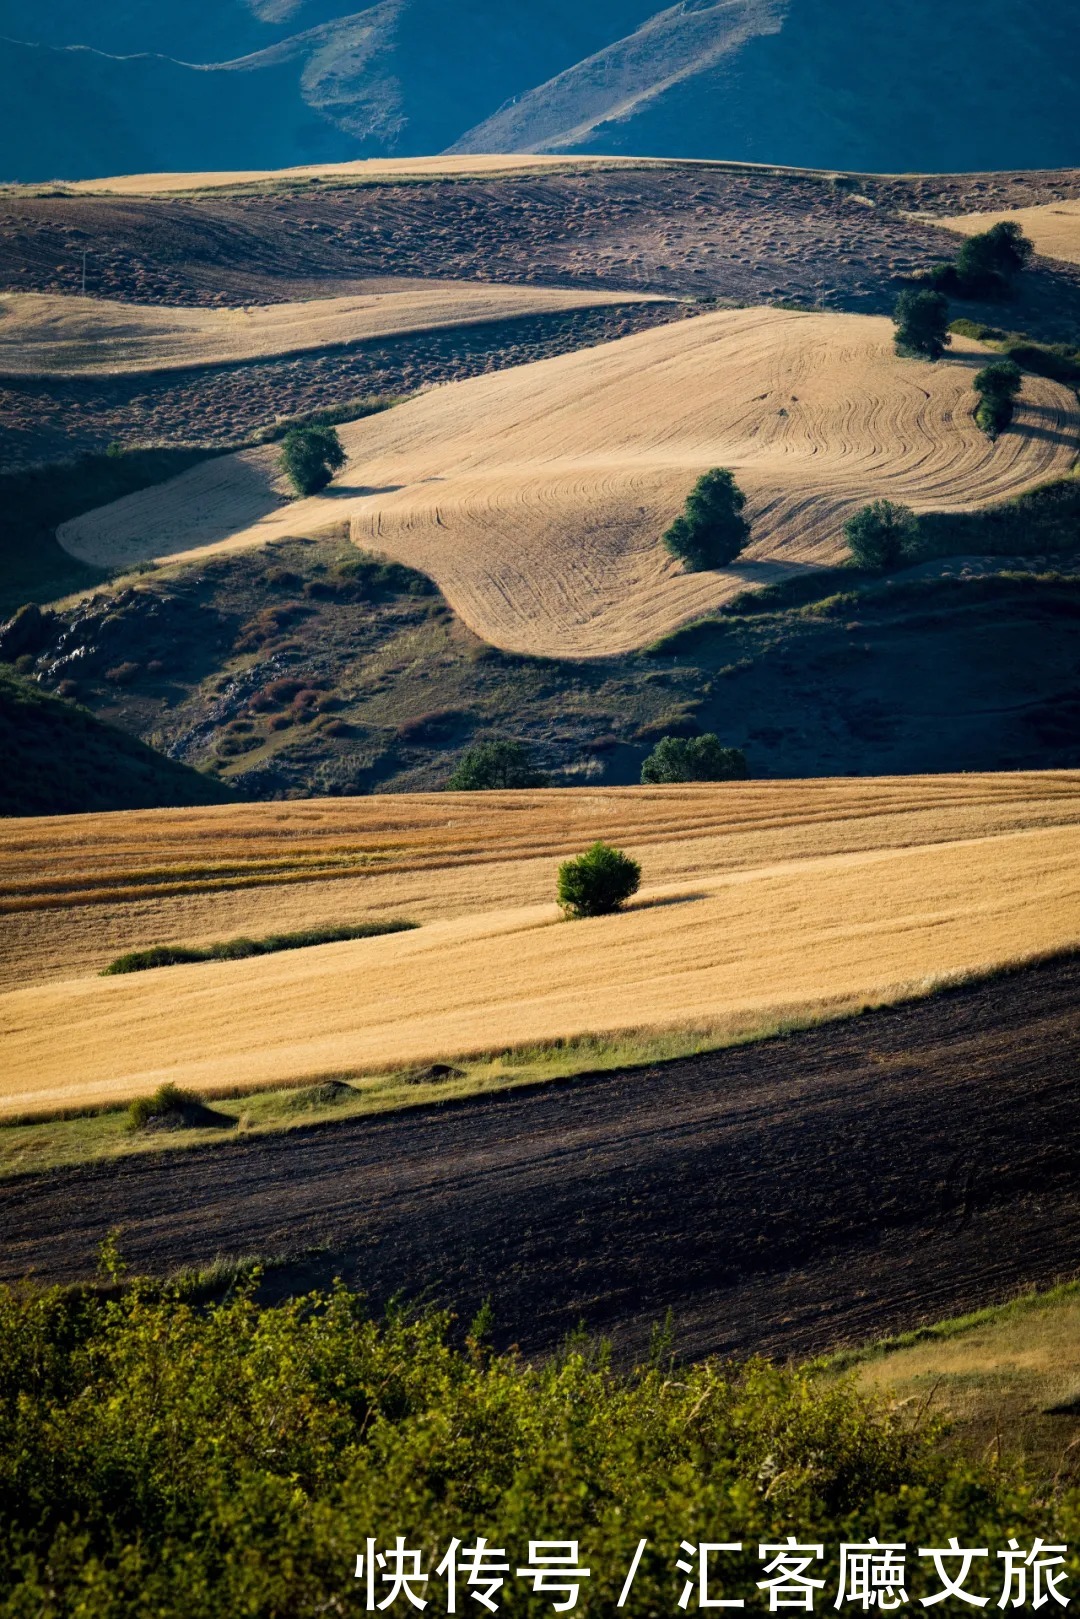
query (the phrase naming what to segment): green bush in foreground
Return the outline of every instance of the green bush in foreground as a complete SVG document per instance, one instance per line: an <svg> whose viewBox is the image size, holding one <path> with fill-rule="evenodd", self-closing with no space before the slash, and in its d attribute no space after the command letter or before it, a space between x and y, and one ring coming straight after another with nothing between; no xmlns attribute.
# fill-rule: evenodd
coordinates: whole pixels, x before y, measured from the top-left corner
<svg viewBox="0 0 1080 1619"><path fill-rule="evenodd" d="M308 496L321 490L331 482L333 475L345 465L347 458L337 432L333 426L306 425L290 428L282 442L281 467L299 496Z"/></svg>
<svg viewBox="0 0 1080 1619"><path fill-rule="evenodd" d="M559 905L567 915L577 918L593 917L615 913L640 888L641 866L630 857L602 841L598 841L579 857L563 863L559 868L557 891Z"/></svg>
<svg viewBox="0 0 1080 1619"><path fill-rule="evenodd" d="M546 783L545 776L534 768L528 749L521 742L499 739L480 743L465 753L447 784L449 790L458 791L523 789L543 787Z"/></svg>
<svg viewBox="0 0 1080 1619"><path fill-rule="evenodd" d="M168 966L243 959L291 950L386 935L413 929L418 925L405 921L383 921L343 927L304 930L287 934L273 935L258 940L242 937L200 948L164 945L126 953L102 970L101 976L119 975Z"/></svg>
<svg viewBox="0 0 1080 1619"><path fill-rule="evenodd" d="M905 505L885 500L878 500L867 505L846 522L844 534L853 558L860 567L877 570L885 570L915 559L919 546L919 522L912 510Z"/></svg>
<svg viewBox="0 0 1080 1619"><path fill-rule="evenodd" d="M714 733L707 733L699 737L687 739L670 736L663 737L642 765L641 780L642 784L665 784L726 781L746 779L749 775L745 754L741 749L722 746Z"/></svg>
<svg viewBox="0 0 1080 1619"><path fill-rule="evenodd" d="M1043 1506L1006 1474L940 1457L925 1427L839 1383L757 1362L737 1370L715 1362L675 1371L662 1360L631 1373L614 1372L603 1353L570 1346L538 1367L489 1351L474 1335L456 1345L446 1318L370 1320L360 1299L345 1290L261 1308L244 1289L211 1306L142 1283L108 1295L0 1290L0 1613L7 1619L222 1619L227 1616L294 1619L365 1610L353 1568L369 1537L384 1549L401 1534L431 1574L453 1537L486 1537L514 1568L525 1562L530 1538L577 1539L587 1578L575 1613L588 1619L611 1615L640 1537L649 1540L627 1612L678 1613L680 1540L742 1542L745 1551L724 1556L724 1585L760 1612L758 1545L791 1536L824 1544L818 1612L832 1612L839 1541L877 1538L910 1546L1005 1546L1009 1535L1070 1543L1080 1526L1076 1497L1056 1497ZM551 1604L510 1575L498 1610L511 1616L550 1614ZM968 1588L997 1596L1001 1577L992 1555L978 1561ZM433 1578L424 1591L432 1616L447 1612L443 1583ZM910 1591L915 1604L933 1578L915 1566ZM458 1590L458 1612L476 1606ZM414 1611L399 1599L391 1615Z"/></svg>
<svg viewBox="0 0 1080 1619"><path fill-rule="evenodd" d="M662 538L668 551L693 572L722 567L734 561L746 545L750 532L749 524L743 515L746 499L729 470L717 468L701 475L687 499L684 512L676 518Z"/></svg>

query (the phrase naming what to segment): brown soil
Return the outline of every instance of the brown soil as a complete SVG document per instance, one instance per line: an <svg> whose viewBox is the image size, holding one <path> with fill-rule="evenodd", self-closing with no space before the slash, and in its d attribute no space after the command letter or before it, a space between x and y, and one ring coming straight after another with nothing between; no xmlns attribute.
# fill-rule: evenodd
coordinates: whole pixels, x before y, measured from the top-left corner
<svg viewBox="0 0 1080 1619"><path fill-rule="evenodd" d="M500 1341L546 1349L582 1320L626 1351L642 1349L652 1325L672 1309L681 1351L807 1353L998 1301L1023 1285L1046 1285L1080 1270L1079 1131L1075 1074L1080 1050L1080 962L1074 960L762 1045L480 1101L115 1166L27 1178L0 1189L5 1242L0 1275L65 1281L93 1273L98 1244L118 1225L125 1257L140 1271L201 1263L220 1253L324 1251L273 1276L281 1290L342 1274L382 1302L392 1295L450 1301L466 1315L491 1294Z"/></svg>

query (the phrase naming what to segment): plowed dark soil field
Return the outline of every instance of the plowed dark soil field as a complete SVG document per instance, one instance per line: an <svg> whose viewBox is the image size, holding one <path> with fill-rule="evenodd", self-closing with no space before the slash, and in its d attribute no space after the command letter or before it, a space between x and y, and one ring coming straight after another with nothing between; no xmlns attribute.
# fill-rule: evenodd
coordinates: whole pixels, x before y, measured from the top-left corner
<svg viewBox="0 0 1080 1619"><path fill-rule="evenodd" d="M581 1322L609 1336L622 1354L638 1352L670 1308L681 1352L804 1354L965 1310L1080 1272L1080 960L1075 959L773 1042L459 1105L162 1157L25 1179L0 1188L1 1276L69 1280L93 1273L98 1245L113 1227L133 1268L161 1272L223 1254L309 1252L272 1274L276 1288L302 1287L340 1273L381 1303L395 1295L450 1303L466 1314L491 1296L499 1340L544 1350Z"/></svg>

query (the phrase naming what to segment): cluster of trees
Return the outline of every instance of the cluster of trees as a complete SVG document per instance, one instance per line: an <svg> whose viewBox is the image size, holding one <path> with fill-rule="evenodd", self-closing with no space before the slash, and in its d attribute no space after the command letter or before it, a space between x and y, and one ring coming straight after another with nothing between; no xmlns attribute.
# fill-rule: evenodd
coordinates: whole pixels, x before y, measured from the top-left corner
<svg viewBox="0 0 1080 1619"><path fill-rule="evenodd" d="M896 345L899 354L937 361L951 343L948 294L964 298L1003 298L1011 295L1017 278L1030 262L1035 247L1014 221L1006 221L965 240L954 264L937 265L929 274L923 287L906 289L898 298L894 317L897 328Z"/></svg>
<svg viewBox="0 0 1080 1619"><path fill-rule="evenodd" d="M1017 278L1030 262L1034 252L1034 245L1015 221L1002 221L986 231L967 238L961 247L954 263L937 265L928 277L936 289L962 298L1001 299L1011 296Z"/></svg>

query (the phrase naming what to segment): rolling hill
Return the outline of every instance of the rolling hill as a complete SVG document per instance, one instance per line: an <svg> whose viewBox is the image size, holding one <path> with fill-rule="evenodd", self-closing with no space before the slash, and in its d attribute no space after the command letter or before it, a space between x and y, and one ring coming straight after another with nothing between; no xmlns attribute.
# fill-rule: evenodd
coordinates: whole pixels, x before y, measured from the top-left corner
<svg viewBox="0 0 1080 1619"><path fill-rule="evenodd" d="M1016 428L992 444L973 423L971 381L982 351L963 339L940 365L896 359L891 324L883 318L752 309L711 314L562 357L435 389L391 411L341 430L351 462L324 496L285 502L272 447L216 459L159 486L62 525L59 543L82 562L105 568L248 547L349 522L354 542L429 574L474 633L506 650L552 656L604 656L638 647L754 584L843 559L842 521L867 500L887 496L948 511L983 505L1070 470L1076 455L1078 421L1073 394L1057 383L1028 377ZM752 544L736 566L717 572L684 574L658 543L699 473L714 465L732 467L751 500Z"/></svg>
<svg viewBox="0 0 1080 1619"><path fill-rule="evenodd" d="M94 718L87 710L47 693L0 664L0 748L5 762L0 789L0 817L33 815L62 816L85 812L222 803L230 798L229 790L211 778L161 755L134 738Z"/></svg>
<svg viewBox="0 0 1080 1619"><path fill-rule="evenodd" d="M866 7L861 0L687 0L662 8L652 0L597 0L504 8L491 0L386 0L347 14L336 0L235 0L223 5L64 3L42 11L25 0L1 0L0 19L0 129L7 178L30 181L159 170L263 167L426 152L576 151L714 157L815 167L891 171L1060 166L1077 161L1074 110L1079 82L1072 7L1064 0L1019 10L1002 1L954 0L946 7L910 0L902 7Z"/></svg>
<svg viewBox="0 0 1080 1619"><path fill-rule="evenodd" d="M123 1101L169 1080L209 1093L357 1073L593 1033L692 1026L730 1034L798 1017L892 1000L942 979L1074 946L1077 941L1078 776L1061 774L756 783L736 786L462 795L248 806L84 822L72 840L64 824L45 820L0 828L5 940L0 1025L5 1054L0 1113ZM404 917L425 924L411 932L242 961L165 968L117 978L88 976L118 952L146 942L193 942L326 923ZM600 835L615 839L643 862L645 886L626 915L561 925L553 899L556 864Z"/></svg>

